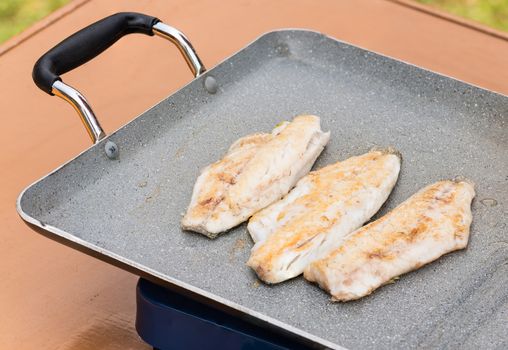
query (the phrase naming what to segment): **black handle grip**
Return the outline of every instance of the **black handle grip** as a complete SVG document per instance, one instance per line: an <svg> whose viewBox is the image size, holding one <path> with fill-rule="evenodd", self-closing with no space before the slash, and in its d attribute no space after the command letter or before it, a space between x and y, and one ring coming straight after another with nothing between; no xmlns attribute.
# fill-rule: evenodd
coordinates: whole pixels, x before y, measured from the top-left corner
<svg viewBox="0 0 508 350"><path fill-rule="evenodd" d="M135 33L140 33L153 36L152 26L161 20L154 17L138 13L129 13L125 12L112 15L92 24L69 37L58 44L41 57L36 63L33 70L32 76L35 83L40 89L52 95L52 86L54 82L61 79L59 75L70 71L89 61L104 51L122 37L128 34Z"/></svg>

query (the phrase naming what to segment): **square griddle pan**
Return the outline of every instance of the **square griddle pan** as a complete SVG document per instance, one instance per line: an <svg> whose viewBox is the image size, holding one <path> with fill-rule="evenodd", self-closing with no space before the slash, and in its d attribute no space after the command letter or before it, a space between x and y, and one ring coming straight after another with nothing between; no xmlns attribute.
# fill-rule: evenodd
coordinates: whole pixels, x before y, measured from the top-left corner
<svg viewBox="0 0 508 350"><path fill-rule="evenodd" d="M306 30L281 30L267 33L206 73L188 40L180 32L149 16L124 12L95 23L62 42L37 62L33 79L44 91L64 98L75 106L96 144L24 190L17 202L18 213L32 228L50 238L173 289L212 306L315 347L363 349L376 348L506 348L508 341L507 323L508 297L508 98L504 96L338 41L320 33ZM193 185L202 168L222 157L231 143L243 135L270 130L282 120L306 113L321 116L323 131L331 130L331 140L315 165L315 169L366 152L373 146L393 146L400 150L404 159L398 184L377 217L383 215L424 186L438 180L462 175L476 182L477 197L473 203L473 221L468 249L445 256L356 302L332 303L328 295L300 277L271 287L258 282L254 273L245 265L253 244L243 224L215 240L181 230L179 221L190 200ZM123 35L133 32L161 35L177 43L197 78L109 136L105 135L85 99L57 76L96 56Z"/></svg>

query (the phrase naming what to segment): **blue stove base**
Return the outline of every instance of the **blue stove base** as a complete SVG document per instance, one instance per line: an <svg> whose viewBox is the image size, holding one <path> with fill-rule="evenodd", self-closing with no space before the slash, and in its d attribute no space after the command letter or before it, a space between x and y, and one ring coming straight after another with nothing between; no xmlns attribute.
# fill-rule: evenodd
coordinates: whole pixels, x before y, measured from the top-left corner
<svg viewBox="0 0 508 350"><path fill-rule="evenodd" d="M308 349L305 346L295 340L269 330L259 327L198 302L141 278L138 282L136 294L137 301L136 328L141 338L156 349L166 350L181 349L210 349L231 350L242 349L271 350L294 349Z"/></svg>

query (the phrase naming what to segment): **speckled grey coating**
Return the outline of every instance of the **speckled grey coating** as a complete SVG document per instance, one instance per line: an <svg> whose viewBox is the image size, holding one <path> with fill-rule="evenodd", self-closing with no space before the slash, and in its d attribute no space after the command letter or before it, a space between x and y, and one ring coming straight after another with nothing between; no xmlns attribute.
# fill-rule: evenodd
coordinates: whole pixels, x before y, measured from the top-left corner
<svg viewBox="0 0 508 350"><path fill-rule="evenodd" d="M355 349L464 348L508 348L508 292L508 98L334 40L318 33L288 30L268 33L243 50L157 105L109 137L120 149L119 158L113 161L106 156L103 141L47 177L32 185L19 199L18 208L23 218L69 244L83 246L100 257L112 257L118 264L216 300L253 317L311 338L317 344ZM252 245L244 224L215 240L210 240L202 235L181 231L179 221L190 199L193 186L201 168L220 158L235 139L255 131L269 131L280 121L304 112L321 116L323 130L331 130L331 141L317 162L315 168L366 152L373 146L395 146L404 156L399 181L379 217L424 186L438 180L462 175L476 182L477 197L473 203L473 222L469 246L466 250L450 254L356 302L331 304L328 294L299 278L271 287L258 283L254 273L245 265ZM216 94L208 94L202 81L207 74L215 77L218 87Z"/></svg>

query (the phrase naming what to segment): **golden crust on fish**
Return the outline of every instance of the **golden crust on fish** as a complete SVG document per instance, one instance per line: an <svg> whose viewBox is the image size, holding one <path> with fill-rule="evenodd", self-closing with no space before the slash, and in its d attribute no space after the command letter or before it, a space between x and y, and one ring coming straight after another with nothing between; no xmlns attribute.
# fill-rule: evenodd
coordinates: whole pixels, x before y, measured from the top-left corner
<svg viewBox="0 0 508 350"><path fill-rule="evenodd" d="M248 219L251 215L285 195L301 177L307 174L329 139L329 133L325 133L321 130L319 117L308 115L295 117L292 122L285 122L276 127L271 134L254 134L239 139L232 145L223 159L206 167L196 181L188 210L182 220L182 228L202 233L212 238Z"/></svg>
<svg viewBox="0 0 508 350"><path fill-rule="evenodd" d="M254 215L248 225L249 232L256 243L252 250L248 264L262 280L268 283L277 283L299 275L310 262L321 257L338 246L344 237L359 227L376 213L387 198L396 183L400 168L400 156L391 151L374 150L366 154L345 160L310 173L299 181L296 187L284 198Z"/></svg>
<svg viewBox="0 0 508 350"><path fill-rule="evenodd" d="M350 235L344 243L325 257L310 264L305 270L304 275L307 280L318 283L320 287L329 292L334 300L345 301L357 299L367 295L382 285L387 283L397 276L416 269L451 251L465 248L468 242L470 225L472 220L470 205L475 193L472 184L466 181L440 181L422 189L385 216L359 229Z"/></svg>

